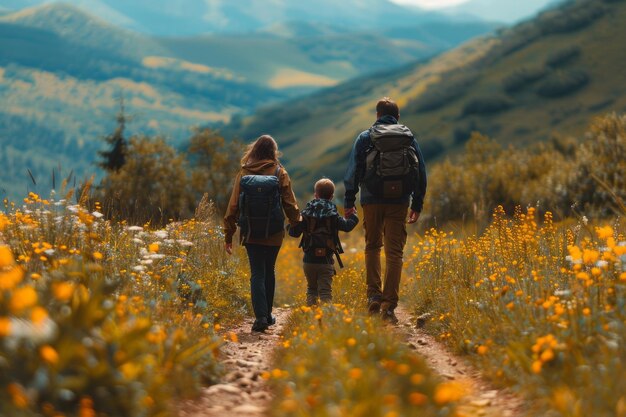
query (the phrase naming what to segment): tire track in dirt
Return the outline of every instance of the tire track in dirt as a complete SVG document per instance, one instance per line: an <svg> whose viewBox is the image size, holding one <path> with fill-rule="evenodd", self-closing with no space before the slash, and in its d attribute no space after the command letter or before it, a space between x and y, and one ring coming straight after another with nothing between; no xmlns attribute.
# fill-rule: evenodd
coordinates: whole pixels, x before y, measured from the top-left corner
<svg viewBox="0 0 626 417"><path fill-rule="evenodd" d="M524 404L522 399L505 389L496 389L489 383L485 379L477 369L468 363L463 358L453 354L441 343L418 327L416 318L412 316L404 306L400 305L395 311L399 321L397 328L405 339L407 344L421 356L425 358L431 369L445 379L457 381L463 385L467 392L459 406L458 415L465 417L475 416L496 417L520 417L524 415Z"/></svg>
<svg viewBox="0 0 626 417"><path fill-rule="evenodd" d="M254 318L247 318L238 326L230 330L237 335L237 342L226 341L222 348L223 356L221 362L226 368L226 374L219 383L203 389L201 396L196 399L183 402L178 408L178 417L222 417L226 416L263 417L273 395L262 376L263 372L270 370L272 353L280 342L283 326L291 310L284 308L275 308L273 312L276 318L276 324L263 333L250 332Z"/></svg>

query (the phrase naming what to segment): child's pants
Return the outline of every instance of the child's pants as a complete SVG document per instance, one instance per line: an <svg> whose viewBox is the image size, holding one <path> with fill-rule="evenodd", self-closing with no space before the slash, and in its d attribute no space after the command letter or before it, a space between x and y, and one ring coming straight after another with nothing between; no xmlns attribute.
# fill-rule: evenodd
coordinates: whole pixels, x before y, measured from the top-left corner
<svg viewBox="0 0 626 417"><path fill-rule="evenodd" d="M318 304L318 296L322 303L328 302L332 302L332 282L335 271L333 264L324 264L304 263L304 273L307 280L307 304L309 306Z"/></svg>

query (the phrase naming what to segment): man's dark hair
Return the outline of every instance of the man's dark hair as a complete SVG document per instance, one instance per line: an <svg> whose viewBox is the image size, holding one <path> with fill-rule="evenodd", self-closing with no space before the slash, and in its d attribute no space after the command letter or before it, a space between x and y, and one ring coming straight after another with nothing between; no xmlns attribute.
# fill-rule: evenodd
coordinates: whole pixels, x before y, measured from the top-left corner
<svg viewBox="0 0 626 417"><path fill-rule="evenodd" d="M376 111L379 116L383 116L388 115L392 116L397 119L399 119L399 108L397 104L393 100L388 97L384 97L378 101L376 107Z"/></svg>
<svg viewBox="0 0 626 417"><path fill-rule="evenodd" d="M333 198L335 187L334 183L330 179L324 178L316 182L314 189L315 193L317 194L318 198L329 200Z"/></svg>

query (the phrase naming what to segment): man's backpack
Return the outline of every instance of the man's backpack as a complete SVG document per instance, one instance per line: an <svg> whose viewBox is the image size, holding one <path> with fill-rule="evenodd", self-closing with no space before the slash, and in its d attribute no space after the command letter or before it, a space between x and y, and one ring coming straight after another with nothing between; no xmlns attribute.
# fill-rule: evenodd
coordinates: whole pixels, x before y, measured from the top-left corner
<svg viewBox="0 0 626 417"><path fill-rule="evenodd" d="M414 136L408 127L400 124L394 124L388 125L380 124L371 127L369 131L372 145L366 152L366 170L362 183L373 196L385 198L400 198L410 194L414 188L419 176L419 162L416 151L413 147Z"/></svg>
<svg viewBox="0 0 626 417"><path fill-rule="evenodd" d="M299 246L306 252L312 252L317 257L322 257L331 258L335 255L339 265L342 269L344 267L339 255L343 250L338 235L338 220L337 216L319 217L310 216L302 212L303 220L305 221L306 227L303 232L303 236Z"/></svg>
<svg viewBox="0 0 626 417"><path fill-rule="evenodd" d="M240 184L239 209L239 218L237 223L241 230L241 237L260 239L266 238L283 230L285 217L284 217L281 199L279 179L280 167L278 167L274 175L246 175L241 177Z"/></svg>

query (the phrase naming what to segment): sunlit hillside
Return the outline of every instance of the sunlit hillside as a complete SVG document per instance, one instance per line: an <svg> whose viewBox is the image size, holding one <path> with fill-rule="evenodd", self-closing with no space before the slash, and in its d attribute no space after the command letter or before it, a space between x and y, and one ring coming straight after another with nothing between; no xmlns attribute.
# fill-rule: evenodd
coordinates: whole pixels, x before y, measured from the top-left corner
<svg viewBox="0 0 626 417"><path fill-rule="evenodd" d="M356 134L369 126L374 120L374 104L381 96L391 96L400 103L402 121L415 130L427 159L432 161L458 149L475 129L492 136L500 142L522 145L549 139L556 130L562 135L581 134L592 116L612 110L623 111L626 107L626 74L622 69L626 64L621 41L626 35L622 22L626 19L626 3L619 1L583 0L569 3L562 7L492 36L473 41L424 63L371 77L362 78L319 93L308 98L269 108L254 117L238 120L227 130L249 139L267 131L273 133L281 144L287 161L298 180L310 180L309 173L324 174L336 178L341 177L352 142Z"/></svg>

